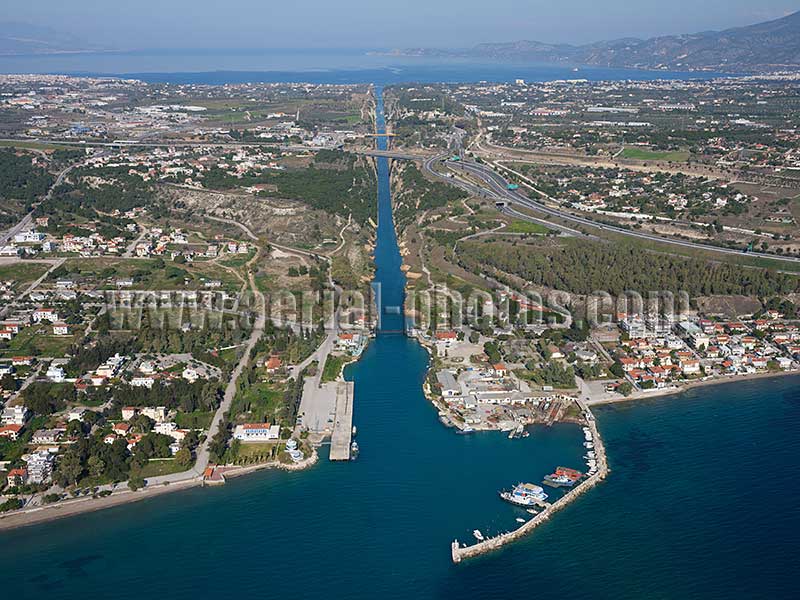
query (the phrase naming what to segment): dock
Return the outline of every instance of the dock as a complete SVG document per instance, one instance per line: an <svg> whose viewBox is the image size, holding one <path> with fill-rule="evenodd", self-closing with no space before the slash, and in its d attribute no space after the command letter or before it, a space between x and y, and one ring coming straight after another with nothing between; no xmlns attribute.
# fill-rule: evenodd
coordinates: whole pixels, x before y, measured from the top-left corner
<svg viewBox="0 0 800 600"><path fill-rule="evenodd" d="M354 382L337 382L335 413L331 442L331 448L329 457L331 461L346 461L351 459L351 451L353 419Z"/></svg>
<svg viewBox="0 0 800 600"><path fill-rule="evenodd" d="M564 508L605 479L609 471L605 448L596 426L594 416L586 404L578 400L586 421L586 425L592 432L598 469L596 473L589 477L552 504L548 504L542 511L516 529L485 540L472 545L461 545L457 539L451 543L451 556L453 563L459 563L463 560L481 555L496 550L529 534L540 525L549 520L552 515Z"/></svg>

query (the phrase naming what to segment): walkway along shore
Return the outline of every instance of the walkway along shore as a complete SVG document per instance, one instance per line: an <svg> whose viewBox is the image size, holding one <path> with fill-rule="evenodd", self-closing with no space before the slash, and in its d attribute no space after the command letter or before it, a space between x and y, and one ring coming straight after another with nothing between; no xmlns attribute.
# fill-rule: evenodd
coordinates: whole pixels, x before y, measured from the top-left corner
<svg viewBox="0 0 800 600"><path fill-rule="evenodd" d="M31 509L10 512L4 515L0 514L0 531L14 529L114 507L151 498L169 493L181 491L208 484L201 476L189 480L143 488L136 491L121 489L106 497L86 497L67 500ZM250 474L260 470L273 469L288 471L297 471L313 467L318 461L318 454L315 450L309 457L298 463L281 463L274 461L241 467L240 466L224 467L224 479Z"/></svg>
<svg viewBox="0 0 800 600"><path fill-rule="evenodd" d="M469 546L461 546L457 539L451 543L451 556L454 563L494 551L529 534L541 524L549 520L552 514L559 511L604 480L610 471L608 467L605 448L596 425L594 416L589 408L584 402L579 400L587 425L592 433L598 468L597 472L581 483L554 503L550 504L534 517L516 529L485 540Z"/></svg>

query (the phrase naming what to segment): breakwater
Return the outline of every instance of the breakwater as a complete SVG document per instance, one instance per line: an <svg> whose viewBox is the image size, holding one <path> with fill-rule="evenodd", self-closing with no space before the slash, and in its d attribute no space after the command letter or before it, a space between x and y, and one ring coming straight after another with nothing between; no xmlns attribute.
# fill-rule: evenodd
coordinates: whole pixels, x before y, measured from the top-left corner
<svg viewBox="0 0 800 600"><path fill-rule="evenodd" d="M451 544L451 558L454 563L459 563L466 559L479 556L499 549L529 534L538 527L549 520L553 514L563 509L604 480L610 471L608 465L605 447L596 425L595 418L589 407L583 402L579 401L587 427L591 430L597 464L597 472L591 475L573 489L556 501L545 506L542 511L516 529L487 539L471 545L462 546L456 538Z"/></svg>

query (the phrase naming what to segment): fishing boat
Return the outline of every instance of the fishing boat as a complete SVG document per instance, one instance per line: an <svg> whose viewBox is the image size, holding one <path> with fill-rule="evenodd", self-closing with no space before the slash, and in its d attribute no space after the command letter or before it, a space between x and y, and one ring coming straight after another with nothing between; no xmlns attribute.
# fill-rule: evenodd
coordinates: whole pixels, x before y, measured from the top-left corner
<svg viewBox="0 0 800 600"><path fill-rule="evenodd" d="M477 529L473 531L473 536L479 541L484 541L485 537L482 533L482 532Z"/></svg>
<svg viewBox="0 0 800 600"><path fill-rule="evenodd" d="M354 439L351 444L351 459L355 459L358 455L360 451L360 449L358 444Z"/></svg>
<svg viewBox="0 0 800 600"><path fill-rule="evenodd" d="M516 518L516 522L521 523L525 523L526 521L525 519L521 518Z"/></svg>
<svg viewBox="0 0 800 600"><path fill-rule="evenodd" d="M545 476L543 483L552 487L572 487L583 476L582 473L576 470L564 467L557 467L554 473Z"/></svg>

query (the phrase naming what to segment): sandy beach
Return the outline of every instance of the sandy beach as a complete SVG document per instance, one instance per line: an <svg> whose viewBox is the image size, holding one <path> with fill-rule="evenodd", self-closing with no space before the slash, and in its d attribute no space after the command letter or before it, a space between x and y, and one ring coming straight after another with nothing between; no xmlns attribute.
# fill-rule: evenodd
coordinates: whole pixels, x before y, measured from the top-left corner
<svg viewBox="0 0 800 600"><path fill-rule="evenodd" d="M106 497L90 497L71 499L43 506L6 513L0 516L0 531L18 528L114 507L151 498L172 492L176 492L205 485L200 477L186 481L144 488L135 492L124 489ZM315 450L308 458L296 464L265 463L243 467L232 467L224 472L225 478L237 477L268 469L276 469L288 471L297 471L309 468L318 462L318 454Z"/></svg>

